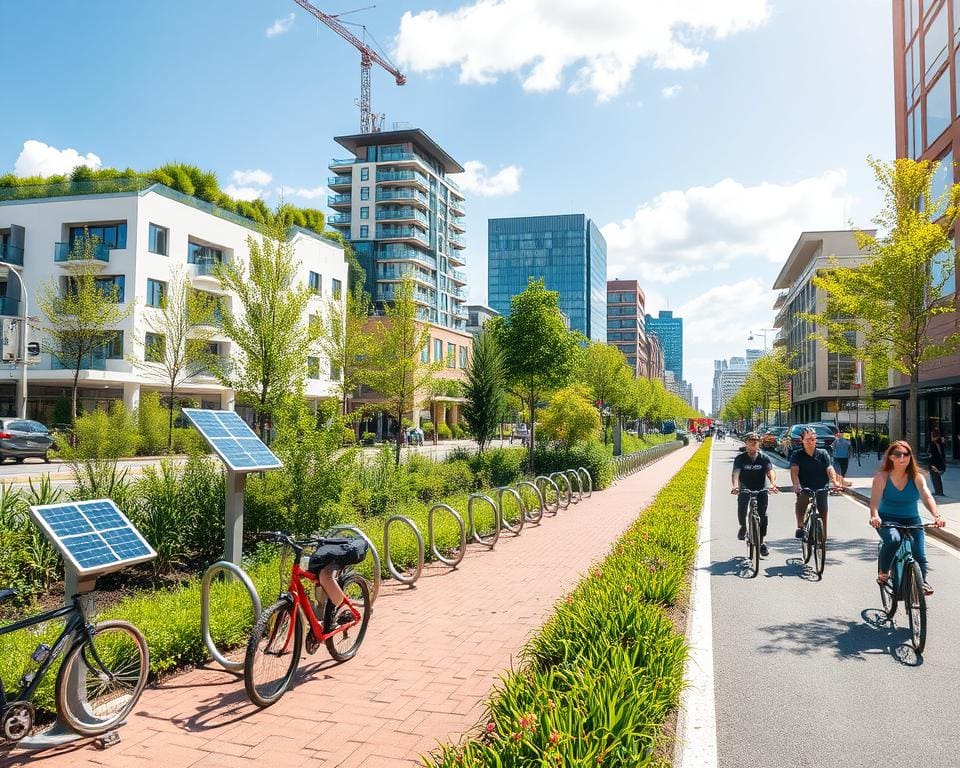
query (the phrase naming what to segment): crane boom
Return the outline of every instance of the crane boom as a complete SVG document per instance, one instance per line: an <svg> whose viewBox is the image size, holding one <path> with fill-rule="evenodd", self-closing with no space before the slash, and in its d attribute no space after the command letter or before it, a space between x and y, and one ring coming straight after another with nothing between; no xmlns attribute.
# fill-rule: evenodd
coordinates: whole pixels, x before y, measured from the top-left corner
<svg viewBox="0 0 960 768"><path fill-rule="evenodd" d="M354 35L340 22L335 17L321 11L306 0L293 0L301 7L306 10L356 48L361 53L361 96L360 100L361 122L361 133L377 132L377 116L373 113L371 105L371 96L370 73L372 63L376 63L395 77L395 83L399 86L406 84L406 77L375 50Z"/></svg>

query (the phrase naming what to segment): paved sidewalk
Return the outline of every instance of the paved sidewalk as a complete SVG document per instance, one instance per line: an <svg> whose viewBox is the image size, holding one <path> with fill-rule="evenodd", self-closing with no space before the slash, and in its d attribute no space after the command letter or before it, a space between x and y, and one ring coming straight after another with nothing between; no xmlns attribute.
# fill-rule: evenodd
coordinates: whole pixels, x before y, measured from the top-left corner
<svg viewBox="0 0 960 768"><path fill-rule="evenodd" d="M551 615L554 603L573 587L590 564L608 553L608 549L699 446L694 444L672 453L645 470L535 526L526 527L519 538L505 533L492 553L474 544L457 570L434 566L427 568L414 590L384 582L364 644L355 659L339 666L332 663L324 649L302 660L292 689L274 706L261 711L248 702L241 679L214 666L187 672L145 691L132 718L121 730L121 744L100 752L88 743L53 753L0 755L2 767L32 763L49 768L112 766L119 768L231 768L283 764L304 767L409 768L440 742L455 740L482 720L484 703L497 679L520 662L516 656L532 633Z"/></svg>

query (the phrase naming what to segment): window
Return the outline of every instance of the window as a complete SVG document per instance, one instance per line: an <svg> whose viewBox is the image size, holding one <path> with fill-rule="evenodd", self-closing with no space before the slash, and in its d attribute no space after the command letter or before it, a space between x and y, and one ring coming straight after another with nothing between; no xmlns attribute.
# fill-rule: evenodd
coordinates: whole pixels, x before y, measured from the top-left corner
<svg viewBox="0 0 960 768"><path fill-rule="evenodd" d="M951 122L951 92L949 71L945 71L941 77L931 86L925 97L926 137L926 147L944 132Z"/></svg>
<svg viewBox="0 0 960 768"><path fill-rule="evenodd" d="M95 283L97 288L105 297L114 299L116 303L124 303L124 288L125 278L121 274L120 276L105 276L96 278Z"/></svg>
<svg viewBox="0 0 960 768"><path fill-rule="evenodd" d="M149 239L148 248L151 253L168 256L168 229L151 223L149 225Z"/></svg>
<svg viewBox="0 0 960 768"><path fill-rule="evenodd" d="M167 286L165 282L152 279L147 279L147 296L146 298L147 306L161 308L163 304Z"/></svg>
<svg viewBox="0 0 960 768"><path fill-rule="evenodd" d="M314 293L318 295L322 295L322 276L318 273L310 271L308 279L309 289Z"/></svg>
<svg viewBox="0 0 960 768"><path fill-rule="evenodd" d="M949 33L948 35L947 13L945 7L941 7L929 25L924 35L924 63L925 81L929 82L932 77L946 61Z"/></svg>
<svg viewBox="0 0 960 768"><path fill-rule="evenodd" d="M148 362L163 362L165 354L165 338L162 334L148 333L145 334L145 348L144 359Z"/></svg>
<svg viewBox="0 0 960 768"><path fill-rule="evenodd" d="M359 236L361 239L365 239L369 237L369 225L361 225L359 229Z"/></svg>
<svg viewBox="0 0 960 768"><path fill-rule="evenodd" d="M948 194L953 185L954 174L952 150L937 160L937 167L931 179L931 204L935 204L940 196ZM945 212L947 203L947 197L940 204L935 213L934 218L938 217Z"/></svg>
<svg viewBox="0 0 960 768"><path fill-rule="evenodd" d="M339 367L334 363L330 363L330 381L339 381L341 378L341 372Z"/></svg>
<svg viewBox="0 0 960 768"><path fill-rule="evenodd" d="M426 344L421 353L421 362L427 364L425 363L429 363L429 344Z"/></svg>
<svg viewBox="0 0 960 768"><path fill-rule="evenodd" d="M363 206L365 207L360 207L360 220L369 220L369 207Z"/></svg>
<svg viewBox="0 0 960 768"><path fill-rule="evenodd" d="M459 346L459 367L466 370L468 362L468 350L466 346Z"/></svg>
<svg viewBox="0 0 960 768"><path fill-rule="evenodd" d="M946 250L934 256L931 265L931 286L940 298L956 292L956 278L954 256L953 250Z"/></svg>
<svg viewBox="0 0 960 768"><path fill-rule="evenodd" d="M112 331L112 335L110 339L104 346L107 359L123 359L123 345L124 333L121 329L116 331Z"/></svg>
<svg viewBox="0 0 960 768"><path fill-rule="evenodd" d="M188 240L188 263L193 264L201 264L224 263L224 255L223 250L215 247L202 245Z"/></svg>
<svg viewBox="0 0 960 768"><path fill-rule="evenodd" d="M443 358L443 340L434 338L434 349L433 362L440 362Z"/></svg>
<svg viewBox="0 0 960 768"><path fill-rule="evenodd" d="M360 170L360 181L369 181L369 167L362 167Z"/></svg>
<svg viewBox="0 0 960 768"><path fill-rule="evenodd" d="M370 200L370 186L362 186L360 189L360 200Z"/></svg>
<svg viewBox="0 0 960 768"><path fill-rule="evenodd" d="M320 380L320 359L317 357L307 357L307 378L311 380Z"/></svg>
<svg viewBox="0 0 960 768"><path fill-rule="evenodd" d="M447 352L446 363L448 368L456 368L456 344L449 342L447 344Z"/></svg>
<svg viewBox="0 0 960 768"><path fill-rule="evenodd" d="M332 279L332 295L334 299L340 299L342 291L342 282L337 279Z"/></svg>
<svg viewBox="0 0 960 768"><path fill-rule="evenodd" d="M91 238L96 237L102 245L109 249L126 249L126 222L108 225L94 225L69 227L69 242L72 249L76 240L83 239L85 230Z"/></svg>

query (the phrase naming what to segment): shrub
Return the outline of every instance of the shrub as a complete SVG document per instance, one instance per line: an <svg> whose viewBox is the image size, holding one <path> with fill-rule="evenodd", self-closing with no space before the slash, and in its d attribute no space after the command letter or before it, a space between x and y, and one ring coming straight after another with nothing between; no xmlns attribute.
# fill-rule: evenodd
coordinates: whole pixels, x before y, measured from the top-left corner
<svg viewBox="0 0 960 768"><path fill-rule="evenodd" d="M342 445L347 446L354 445L356 441L355 432L352 427L342 427Z"/></svg>
<svg viewBox="0 0 960 768"><path fill-rule="evenodd" d="M422 428L424 432L426 437L432 438L435 427L433 422L429 420L422 422L421 428Z"/></svg>
<svg viewBox="0 0 960 768"><path fill-rule="evenodd" d="M601 424L597 409L592 401L588 390L582 384L561 388L553 395L548 406L540 411L540 422L537 427L539 436L559 443L563 447L568 448L578 443L594 438L598 435Z"/></svg>
<svg viewBox="0 0 960 768"><path fill-rule="evenodd" d="M451 431L449 426L442 422L437 428L437 435L438 439L445 440L450 439L452 435Z"/></svg>
<svg viewBox="0 0 960 768"><path fill-rule="evenodd" d="M163 407L158 392L148 392L141 395L137 416L138 425L141 438L140 451L147 455L156 455L167 452L168 444L169 416L169 410Z"/></svg>
<svg viewBox="0 0 960 768"><path fill-rule="evenodd" d="M109 413L101 409L77 417L73 427L74 445L70 446L62 436L58 436L57 441L58 449L66 461L101 460L135 456L140 442L140 437L136 422L121 402L117 401L112 404Z"/></svg>
<svg viewBox="0 0 960 768"><path fill-rule="evenodd" d="M604 489L613 481L614 467L610 454L598 440L585 443L579 443L568 449L556 447L544 447L539 450L536 456L537 473L542 474L584 467L590 472L594 489Z"/></svg>
<svg viewBox="0 0 960 768"><path fill-rule="evenodd" d="M179 454L188 454L188 455L209 453L209 449L205 441L197 430L191 427L183 427L181 428L174 428L172 435L173 439L173 452Z"/></svg>

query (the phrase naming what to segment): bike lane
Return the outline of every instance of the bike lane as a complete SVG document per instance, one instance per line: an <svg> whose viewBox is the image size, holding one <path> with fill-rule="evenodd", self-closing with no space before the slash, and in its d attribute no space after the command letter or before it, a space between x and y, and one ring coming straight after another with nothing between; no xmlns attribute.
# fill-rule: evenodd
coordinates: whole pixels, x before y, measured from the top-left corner
<svg viewBox="0 0 960 768"><path fill-rule="evenodd" d="M830 497L826 568L821 582L802 563L799 540L795 539L794 499L785 462L777 459L779 486L789 492L770 497L768 543L770 551L755 579L746 578L746 545L737 540L736 498L729 494L732 463L740 442L713 445L710 562L718 765L722 768L746 766L831 766L920 765L939 768L958 765L960 745L956 700L960 676L960 613L956 609L960 585L960 555L927 536L929 578L937 593L928 598L928 641L922 658L912 652L906 615L899 606L892 626L884 621L876 578L877 534L867 525L868 509L844 496Z"/></svg>
<svg viewBox="0 0 960 768"><path fill-rule="evenodd" d="M475 727L483 716L483 705L497 679L519 664L518 654L531 634L551 616L554 603L575 586L589 566L606 555L610 547L699 446L694 444L673 452L646 469L544 521L540 526L527 526L518 538L504 532L493 552L473 544L458 569L428 566L414 589L384 582L365 640L356 657L343 665L333 664L323 647L315 655L302 658L292 687L277 704L261 711L247 700L242 679L214 665L190 671L147 688L127 724L120 729L121 743L101 752L87 742L61 751L0 753L0 766L35 764L50 768L113 766L120 768L201 768L275 765L395 768L419 765L419 756Z"/></svg>

